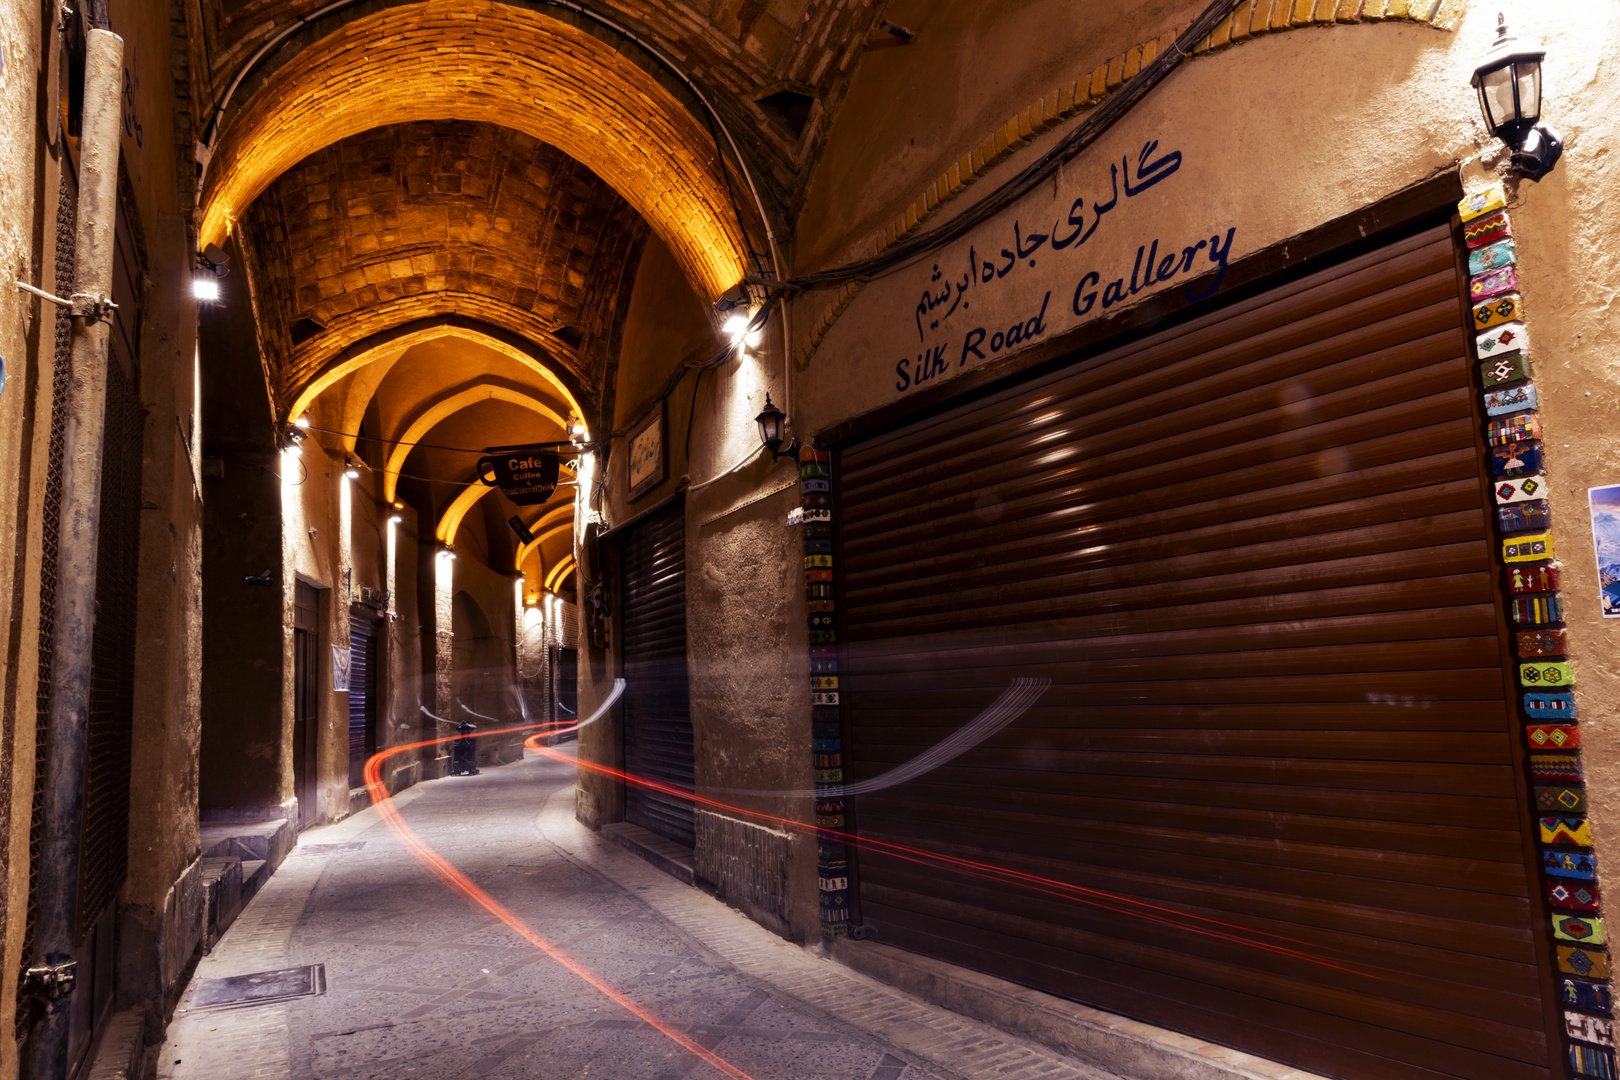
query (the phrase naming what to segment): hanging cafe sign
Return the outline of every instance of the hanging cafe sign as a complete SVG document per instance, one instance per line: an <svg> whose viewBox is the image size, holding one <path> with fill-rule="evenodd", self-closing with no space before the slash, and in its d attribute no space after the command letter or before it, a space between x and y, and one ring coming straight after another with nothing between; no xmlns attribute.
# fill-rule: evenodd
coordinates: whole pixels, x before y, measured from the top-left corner
<svg viewBox="0 0 1620 1080"><path fill-rule="evenodd" d="M486 456L479 458L476 468L478 478L486 487L498 487L504 496L515 504L522 506L542 505L549 500L558 486L561 461L555 442L514 446L485 448Z"/></svg>

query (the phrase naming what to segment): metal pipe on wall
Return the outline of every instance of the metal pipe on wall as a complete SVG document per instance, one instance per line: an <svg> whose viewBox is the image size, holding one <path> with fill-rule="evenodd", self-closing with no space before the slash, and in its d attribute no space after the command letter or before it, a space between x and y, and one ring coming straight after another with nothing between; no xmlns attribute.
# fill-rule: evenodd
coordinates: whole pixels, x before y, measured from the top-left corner
<svg viewBox="0 0 1620 1080"><path fill-rule="evenodd" d="M106 30L90 29L87 38L75 251L76 263L70 337L70 366L64 440L56 615L48 715L38 913L31 962L46 1005L30 1031L22 1072L30 1080L61 1080L68 1075L69 1033L73 951L77 943L83 802L94 625L102 461L110 327L107 317L113 277L120 140L120 99L123 40Z"/></svg>

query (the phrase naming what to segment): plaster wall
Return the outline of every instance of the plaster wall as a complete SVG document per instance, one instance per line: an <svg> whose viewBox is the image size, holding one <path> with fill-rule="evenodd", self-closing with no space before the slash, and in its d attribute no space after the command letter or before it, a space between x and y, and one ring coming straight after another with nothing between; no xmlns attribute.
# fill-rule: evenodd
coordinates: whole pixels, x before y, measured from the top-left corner
<svg viewBox="0 0 1620 1080"><path fill-rule="evenodd" d="M801 558L798 533L785 525L797 497L797 469L791 460L774 461L761 450L755 416L764 405L766 390L774 386L778 403L784 400L779 339L762 343L702 374L701 382L689 373L667 400L669 479L634 501L629 500L626 444L616 438L600 509L609 525L624 522L675 492L685 477L688 667L698 789L752 809L810 820L811 808L773 793L811 787L807 682L806 632L799 604ZM725 340L713 330L707 309L681 277L679 267L657 240L650 240L636 278L624 327L616 397L616 431L635 423L683 359L705 361ZM790 896L785 931L796 938L816 933L814 844L796 836L790 844L790 880L811 883ZM621 669L615 641L605 654L582 642L580 712L589 716ZM620 785L582 772L578 813L593 826L623 815ZM616 719L604 720L581 731L581 755L617 767L622 749L622 729ZM611 592L616 592L618 568L611 560L600 569Z"/></svg>
<svg viewBox="0 0 1620 1080"><path fill-rule="evenodd" d="M1617 184L1611 162L1618 143L1613 107L1620 8L1524 5L1506 10L1511 25L1547 48L1545 116L1566 138L1563 163L1539 185L1509 176L1501 144L1487 137L1468 78L1493 39L1496 8L1476 5L1452 32L1392 20L1275 32L1188 60L1104 137L1004 213L928 258L865 284L803 370L793 373L789 412L801 438L906 399L925 354L934 386L1174 289L1188 305L1220 302L1219 269L1451 169L1469 190L1506 180L1546 427L1552 509L1562 562L1594 832L1601 847L1620 821L1620 714L1612 656L1620 624L1602 619L1584 489L1620 481L1620 452L1605 423L1620 402L1620 367L1602 351L1620 328L1613 300L1620 268L1609 222ZM810 757L796 532L780 528L792 497L769 493L788 473L743 456L758 438L751 421L766 388L781 392L780 341L775 325L756 358L728 363L697 394L690 460L683 460L685 416L672 398L672 474L688 474L689 649L700 784L746 789L800 786ZM1083 22L1056 4L1022 4L1017 12L952 0L938 4L897 0L888 17L920 30L916 47L868 51L816 165L794 236L797 271L815 270L861 252L940 173L1057 84L1086 79L1098 64L1189 19L1203 4L1165 3L1123 12L1115 22ZM640 346L655 257L648 255L636 286L619 370L619 423L663 380L669 352ZM938 214L942 221L1002 183L1086 118L1085 112L1024 148ZM581 712L601 701L615 669L612 653L586 648L581 669ZM627 504L622 456L616 452L598 508L610 526L651 502ZM617 818L613 786L582 776L580 815L595 823ZM826 311L831 292L790 300L794 348ZM582 753L615 764L618 730L603 723L582 735ZM790 883L794 912L806 913L815 898L812 860L796 860ZM1173 252L1172 273L1151 284L1139 269L1156 244L1155 269ZM992 349L1017 324L1029 340ZM1036 242L1047 246L1016 259L1001 254ZM710 516L764 494L760 502L715 519ZM973 293L958 298L955 283L971 276ZM981 354L963 348L976 329ZM1048 239L1074 236L1061 251Z"/></svg>
<svg viewBox="0 0 1620 1080"><path fill-rule="evenodd" d="M1078 6L1067 0L1025 0L1012 6L972 0L892 0L883 17L917 32L913 45L868 46L857 67L846 98L835 115L823 150L814 167L795 232L795 269L800 272L822 269L844 261L909 203L920 190L1012 114L1061 84L1088 75L1097 64L1192 20L1206 5L1205 0L1155 0L1134 4Z"/></svg>
<svg viewBox="0 0 1620 1080"><path fill-rule="evenodd" d="M16 971L22 955L29 878L28 828L34 781L41 517L48 448L54 317L14 289L0 290L0 363L5 376L0 388L0 567L0 619L7 628L0 670L4 677L0 717L0 831L7 839L0 853L0 960L6 971ZM55 277L54 220L60 167L47 145L45 119L56 74L34 5L7 0L0 4L0 153L7 162L27 164L0 173L0 264L35 283L51 283ZM12 1031L16 1015L15 980L0 980L0 1030ZM14 1040L0 1038L0 1076L14 1076L18 1062Z"/></svg>
<svg viewBox="0 0 1620 1080"><path fill-rule="evenodd" d="M349 650L351 611L377 615L371 605L358 605L362 587L390 589L390 613L381 614L377 651L377 715L379 748L436 736L420 707L434 707L432 678L424 676L417 566L422 526L413 507L397 510L380 501L380 475L363 470L358 482L345 478L347 454L340 437L315 432L304 444L296 469L284 469L281 485L282 540L286 556L281 617L282 658L279 787L281 800L293 799L292 596L297 576L322 588L320 607L318 777L317 812L322 820L335 820L350 813L348 726L349 692L332 690L332 649ZM383 775L391 790L400 790L425 777L421 761L433 758L432 750L390 758ZM335 404L329 416L324 401L314 417L315 427L335 427ZM396 512L403 520L396 526L388 522Z"/></svg>
<svg viewBox="0 0 1620 1080"><path fill-rule="evenodd" d="M484 716L470 718L481 730L522 724L517 675L515 573L493 569L481 558L463 557L450 561L451 637L450 658L452 695L451 711L439 714L454 722L468 717L462 706ZM477 739L480 765L510 762L521 757L522 733ZM487 550L490 542L483 520L469 521L458 538L458 547ZM510 558L496 565L510 566ZM438 735L452 734L448 728Z"/></svg>
<svg viewBox="0 0 1620 1080"><path fill-rule="evenodd" d="M159 1008L196 943L196 930L185 917L197 853L200 627L201 510L195 468L198 449L185 426L197 411L195 309L182 290L151 285L189 278L186 229L175 184L172 87L167 11L160 3L112 4L113 29L125 36L122 163L131 219L146 278L137 380L148 415L143 447L129 874L120 899L116 990L120 1003ZM0 896L4 902L4 964L14 972L20 959L28 885L28 826L33 789L39 667L41 518L47 472L55 322L53 310L8 288L0 297L0 434L0 534L8 538L0 568L0 617L9 628L4 658L4 712L0 735L0 825L9 837L0 869ZM53 289L61 146L53 141L64 78L54 55L51 19L36 6L0 5L0 150L10 164L0 182L0 261L12 277ZM15 1015L15 982L0 983L0 1026L9 1031ZM15 1072L16 1045L0 1039L0 1076Z"/></svg>
<svg viewBox="0 0 1620 1080"><path fill-rule="evenodd" d="M426 739L430 724L419 710L429 700L424 697L420 637L417 631L420 610L415 569L420 534L415 512L408 508L397 512L403 520L392 528L392 554L386 546L390 527L384 522L384 557L394 568L389 589L390 611L384 622L384 657L379 660L379 746L389 746ZM422 750L390 759L389 789L394 792L422 778L422 759L432 757L431 751Z"/></svg>
<svg viewBox="0 0 1620 1080"><path fill-rule="evenodd" d="M1610 221L1618 184L1611 162L1620 137L1612 105L1620 11L1608 5L1519 5L1506 11L1511 26L1546 47L1544 115L1566 139L1561 165L1539 184L1508 175L1502 145L1487 137L1468 78L1494 37L1496 7L1475 5L1452 34L1413 24L1342 25L1273 34L1190 59L1101 140L1007 212L927 258L864 287L794 386L800 430L819 431L914 393L918 359L944 346L943 381L988 363L962 347L974 328L1007 329L1036 311L1048 290L1052 294L1040 340L1121 310L1160 290L1184 289L1192 274L1133 290L1137 250L1158 240L1161 252L1233 232L1231 261L1345 215L1446 169L1458 169L1468 191L1506 180L1546 438L1551 507L1559 550L1594 833L1601 849L1620 826L1620 677L1610 660L1620 639L1620 622L1603 619L1586 500L1587 487L1620 482L1620 452L1608 421L1620 400L1620 368L1603 348L1620 330L1614 299L1620 268ZM856 208L835 214L815 204L800 222L800 252L846 252L870 241L859 223L891 220L897 205L976 141L972 134L933 157L883 156L885 147L907 146L939 86L922 60L907 79L864 63L811 189L822 199ZM1004 266L1000 252L1037 232L1069 235L1066 219L1075 198L1085 199L1085 226L1101 221L1090 241L1019 264L1007 279L972 280L971 304L937 326L922 294L968 276L970 256ZM1150 157L1179 153L1178 171L1100 216L1089 209L1110 196L1110 162L1135 171L1142 148L1157 140ZM1041 92L1038 87L965 81L996 102L989 116L1013 115ZM1052 145L1076 120L1037 140L978 183L987 189ZM1070 65L1040 69L1054 81L1083 78L1099 58L1083 50ZM794 303L795 325L820 317L826 294ZM1122 281L1124 298L1105 309L1107 284ZM971 188L961 203L983 197Z"/></svg>
<svg viewBox="0 0 1620 1080"><path fill-rule="evenodd" d="M120 1005L144 1005L155 1021L199 940L200 925L194 925L199 802L198 758L201 726L202 611L200 601L202 542L196 307L185 285L192 276L188 232L175 173L174 90L167 5L157 0L115 0L108 6L111 28L124 39L120 146L122 181L144 280L136 385L147 414L142 460L128 875L118 902L117 997Z"/></svg>
<svg viewBox="0 0 1620 1080"><path fill-rule="evenodd" d="M294 789L294 598L299 578L319 588L316 710L316 806L305 822L338 820L349 813L347 725L347 692L333 691L333 647L347 651L349 638L349 606L339 539L341 535L340 485L346 484L342 451L321 445L322 436L312 436L303 445L303 453L291 469L283 456L282 491L283 558L282 623L283 649L281 788L283 801L301 797Z"/></svg>
<svg viewBox="0 0 1620 1080"><path fill-rule="evenodd" d="M201 727L203 506L200 473L201 449L194 424L199 408L195 303L184 293L172 288L151 290L145 310L141 347L141 398L148 411L143 465L134 721L131 764L129 876L121 898L119 946L121 1003L149 1005L151 1021L159 1019L163 1000L180 974L172 962L173 954L188 956L200 940L201 926L177 924L194 906L180 894L200 893L199 770ZM148 219L147 242L155 276L184 278L190 264L184 218L161 210ZM167 136L167 125L153 125Z"/></svg>

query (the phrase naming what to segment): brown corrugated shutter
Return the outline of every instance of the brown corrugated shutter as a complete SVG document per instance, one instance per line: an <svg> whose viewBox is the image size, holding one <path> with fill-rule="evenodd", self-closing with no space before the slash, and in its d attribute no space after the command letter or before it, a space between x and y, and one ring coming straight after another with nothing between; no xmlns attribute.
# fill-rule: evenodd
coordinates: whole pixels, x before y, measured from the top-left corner
<svg viewBox="0 0 1620 1080"><path fill-rule="evenodd" d="M626 683L623 708L624 762L628 773L687 790L694 787L693 729L689 709L685 613L684 504L678 499L671 507L632 527L621 546L621 652ZM674 796L626 785L626 819L689 847L695 844L695 826L691 802Z"/></svg>
<svg viewBox="0 0 1620 1080"><path fill-rule="evenodd" d="M861 852L858 914L877 939L1329 1074L1363 1079L1548 1077L1545 951L1531 939L1539 912L1503 672L1505 654L1453 239L1438 227L1048 376L850 448L839 459L846 655L843 683L851 779L876 777L968 722L1021 675L1052 680L1034 707L978 748L920 779L853 801L861 835L966 856L1162 907L1155 922L1104 896L1094 905ZM1327 966L1194 931L1213 919L1344 966Z"/></svg>

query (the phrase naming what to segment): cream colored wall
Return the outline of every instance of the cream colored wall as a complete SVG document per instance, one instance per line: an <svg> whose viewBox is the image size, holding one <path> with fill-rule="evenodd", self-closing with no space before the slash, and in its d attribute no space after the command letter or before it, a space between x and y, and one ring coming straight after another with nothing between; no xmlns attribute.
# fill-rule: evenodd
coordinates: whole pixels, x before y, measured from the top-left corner
<svg viewBox="0 0 1620 1080"><path fill-rule="evenodd" d="M161 938L163 921L177 918L177 889L195 891L196 883L181 883L200 854L198 823L198 752L201 734L201 495L194 450L186 442L197 407L197 314L188 286L192 273L187 226L176 185L170 42L166 5L155 0L123 0L108 5L112 29L124 38L121 158L137 208L148 260L140 346L140 399L148 410L143 465L129 876L121 897L126 939L139 932Z"/></svg>
<svg viewBox="0 0 1620 1080"><path fill-rule="evenodd" d="M1468 78L1494 38L1496 6L1475 5L1453 33L1403 21L1295 28L1190 59L1101 140L1004 214L924 260L866 284L792 385L790 415L801 438L905 398L896 364L944 345L943 382L1023 348L963 358L969 331L1025 326L1051 292L1036 340L1050 339L1213 270L1207 241L1230 237L1232 263L1454 168L1471 190L1505 176L1506 153L1486 134ZM1611 656L1620 628L1600 618L1584 488L1620 480L1620 454L1606 424L1620 397L1620 367L1606 355L1620 317L1611 301L1620 273L1609 217L1616 186L1609 160L1617 147L1613 103L1620 9L1595 3L1552 8L1521 2L1505 12L1517 31L1547 47L1545 117L1565 135L1566 154L1557 171L1539 184L1507 178L1547 435L1554 521L1562 559L1595 829L1602 844L1620 807L1620 739ZM1007 9L962 1L897 0L888 17L919 30L917 45L868 50L814 172L793 240L797 272L822 269L866 249L925 186L1006 120L1061 84L1086 78L1099 63L1192 17L1202 3L1167 3L1129 10L1103 25L1076 20L1066 5L1038 3ZM790 472L757 459L688 499L689 637L700 785L737 770L757 787L793 786L809 768L808 708L797 532L779 527L793 497L777 494L711 523L706 518L768 492ZM961 318L919 331L914 314L937 263L956 280L973 254L1011 247L1015 220L1021 237L1065 223L1076 198L1107 200L1112 162L1134 166L1152 141L1151 158L1180 154L1174 174L1115 204L1089 239L1060 251L1047 248L973 295ZM727 364L700 395L688 474L699 484L743 459L759 438L752 419L767 387L781 401L781 344L775 321L758 358ZM1139 247L1181 252L1201 241L1196 268L1154 285L1128 288ZM1084 112L1011 157L939 214L942 220L1004 181L1089 115ZM833 294L821 291L790 301L795 349L822 317ZM581 710L593 707L612 672L610 659L585 651ZM795 910L814 918L813 852L792 874ZM615 817L609 786L582 779L582 813ZM581 745L600 760L612 761L618 733L604 725ZM623 472L609 469L608 521L624 520ZM1104 311L1104 288L1117 278L1124 295ZM1077 286L1089 271L1099 279L1076 300ZM621 371L640 361L627 351Z"/></svg>
<svg viewBox="0 0 1620 1080"><path fill-rule="evenodd" d="M810 181L796 232L795 272L825 269L853 255L857 246L915 198L922 186L944 171L1014 113L1061 84L1088 75L1097 64L1191 20L1206 6L1206 0L1161 0L1106 6L1061 0L1022 0L1015 4L967 0L891 0L884 17L918 33L911 46L876 39L863 54Z"/></svg>
<svg viewBox="0 0 1620 1080"><path fill-rule="evenodd" d="M1609 344L1620 335L1620 251L1613 242L1616 61L1620 7L1593 3L1559 7L1519 2L1505 10L1511 26L1547 48L1545 118L1565 136L1565 158L1540 184L1508 177L1502 145L1487 137L1468 78L1493 41L1497 5L1474 4L1454 34L1407 23L1343 25L1273 34L1189 60L1105 137L1000 217L925 260L865 286L795 382L795 422L810 433L904 398L895 365L943 342L949 362L942 381L981 366L960 349L968 329L1007 327L1031 313L1049 288L1052 296L1043 340L1103 315L1101 296L1084 317L1071 309L1076 285L1087 271L1128 280L1139 244L1185 245L1235 228L1232 262L1359 209L1446 169L1459 169L1470 191L1506 176L1545 428L1554 530L1558 540L1593 823L1600 848L1620 826L1620 673L1613 662L1620 624L1601 619L1585 488L1620 481L1620 447L1613 433L1620 378ZM968 20L951 20L943 4L924 13L917 51L898 49L864 58L819 167L797 238L801 272L857 252L948 164L1057 83L1083 79L1120 41L1072 41L1073 28L1049 11L1037 33L1019 36L1030 62L1015 63L1018 45ZM1085 246L1041 254L1004 283L973 293L972 316L919 337L913 315L936 262L956 273L970 248L999 251L1020 220L1024 234L1062 219L1076 197L1108 196L1108 162L1130 159L1151 139L1183 156L1177 173L1136 198L1123 197ZM1084 112L983 178L960 202L982 197L1084 119ZM830 293L795 301L793 324L804 329L822 317ZM1185 276L1127 297L1110 316L1162 289L1182 287ZM935 145L934 131L950 131L954 144ZM1142 24L1128 37L1146 39L1156 27Z"/></svg>
<svg viewBox="0 0 1620 1080"><path fill-rule="evenodd" d="M797 465L788 457L776 462L762 451L755 419L769 390L779 404L785 401L780 342L774 320L766 342L705 372L695 392L691 373L669 398L669 480L633 503L627 499L626 444L616 439L601 507L608 525L620 524L674 491L681 475L688 477L686 517L688 671L698 789L751 809L812 820L809 803L772 794L811 787L808 675L799 532L786 526L787 512L797 504ZM682 279L678 267L656 239L648 241L624 326L616 402L618 427L633 422L682 359L707 359L723 342L708 311ZM587 716L604 700L619 669L616 641L605 653L590 647L588 631L581 622L580 713ZM789 933L803 937L816 933L814 844L801 837L793 846L794 880L809 880L811 889L797 891L790 906ZM582 772L578 812L593 826L622 816L622 795L618 783ZM581 755L614 767L621 765L622 731L615 713L580 732ZM762 794L736 796L739 787ZM581 619L589 601L581 594Z"/></svg>
<svg viewBox="0 0 1620 1080"><path fill-rule="evenodd" d="M184 285L191 273L186 231L176 190L167 8L160 3L113 3L114 30L124 33L128 129L120 148L150 265L140 347L140 397L148 410L143 461L129 878L121 895L120 1000L127 1003L163 989L179 975L196 935L180 918L178 893L191 889L198 850L197 809L201 617L198 603L201 505L181 427L196 410L195 311ZM8 379L0 403L0 534L11 538L0 566L0 620L14 628L6 657L6 728L0 735L0 767L10 788L4 963L15 971L20 955L28 881L28 823L32 793L39 620L41 517L48 458L54 311L8 288L0 290L0 348ZM7 273L50 289L54 280L55 213L60 164L45 135L55 126L59 72L50 66L49 25L38 6L0 5L0 151L11 165L0 179L0 259ZM15 1013L15 982L0 984L0 1027L9 1030ZM16 1069L15 1045L0 1039L0 1078Z"/></svg>
<svg viewBox="0 0 1620 1080"><path fill-rule="evenodd" d="M4 673L5 717L0 733L0 816L6 823L8 851L0 887L4 932L0 963L16 972L21 958L28 890L28 827L34 782L39 575L40 513L46 469L35 464L48 454L53 314L14 290L0 288L0 352L7 380L0 394L0 537L5 537L0 560L0 624L11 628L7 649L0 656L0 672ZM54 245L48 228L54 217L59 169L40 143L36 89L53 81L36 6L7 0L0 4L0 155L5 161L30 163L35 167L0 170L0 264L47 286L54 278ZM15 979L0 980L0 1031L12 1031L16 1014ZM0 1078L14 1076L18 1067L15 1042L0 1038Z"/></svg>
<svg viewBox="0 0 1620 1080"><path fill-rule="evenodd" d="M283 719L281 765L283 805L290 808L300 795L294 788L294 597L299 576L323 589L319 605L318 708L316 816L326 822L346 816L349 809L347 745L347 693L332 690L332 647L347 649L349 604L343 574L340 501L345 459L339 449L323 447L319 440L330 436L310 436L293 468L281 455L283 514Z"/></svg>
<svg viewBox="0 0 1620 1080"><path fill-rule="evenodd" d="M1489 37L1481 19L1471 19L1456 35L1409 23L1341 25L1266 35L1217 53L1191 58L1103 138L1009 210L917 263L867 284L827 336L795 391L802 425L813 431L905 397L897 364L943 345L947 379L1020 350L991 351L992 334L1041 316L1043 341L1216 269L1206 249L1195 252L1191 269L1145 289L1131 287L1139 247L1179 253L1231 233L1231 263L1479 155L1486 139L1468 78ZM924 292L952 298L971 258L1003 270L1016 235L1072 235L1071 220L1083 222L1087 237L1058 252L1045 245L987 284L973 280L962 305L925 312L919 334L917 309ZM1083 112L988 173L958 203L972 202L1051 146L1087 116ZM1180 163L1134 197L1114 178L1117 164L1136 172L1149 145L1149 162L1178 154ZM828 297L822 293L795 305L796 325L818 319ZM1111 305L1106 285L1121 279L1131 295ZM981 357L964 349L971 331L982 328ZM1094 59L1086 55L1066 77L1085 77ZM932 176L914 176L905 190L920 190ZM1090 209L1118 195L1116 204L1099 216ZM1014 100L998 111L1013 114L1023 107ZM1076 290L1089 272L1096 283Z"/></svg>

